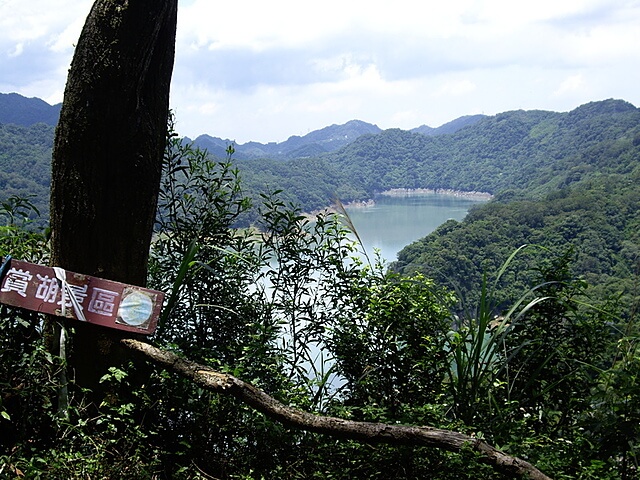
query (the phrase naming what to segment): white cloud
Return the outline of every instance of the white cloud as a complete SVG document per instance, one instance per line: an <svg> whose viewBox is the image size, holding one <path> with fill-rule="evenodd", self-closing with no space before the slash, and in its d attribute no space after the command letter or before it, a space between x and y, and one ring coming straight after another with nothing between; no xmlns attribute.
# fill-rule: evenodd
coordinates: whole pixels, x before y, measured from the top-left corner
<svg viewBox="0 0 640 480"><path fill-rule="evenodd" d="M447 83L442 86L435 94L437 96L457 96L466 95L471 93L475 91L477 87L475 83L467 79L463 79L461 80L454 80Z"/></svg>
<svg viewBox="0 0 640 480"><path fill-rule="evenodd" d="M14 50L8 53L8 57L12 58L20 56L23 52L24 50L24 43L20 42L16 44Z"/></svg>
<svg viewBox="0 0 640 480"><path fill-rule="evenodd" d="M554 95L559 97L564 96L575 95L587 90L587 84L583 74L577 73L579 74L572 75L563 80L558 89L553 92Z"/></svg>
<svg viewBox="0 0 640 480"><path fill-rule="evenodd" d="M61 101L68 68L73 50L73 45L77 40L83 24L92 4L89 0L5 0L0 2L0 81L0 92L17 92L27 96L36 96L53 104Z"/></svg>
<svg viewBox="0 0 640 480"><path fill-rule="evenodd" d="M82 22L88 13L92 2L87 0L57 0L53 1L41 0L6 0L0 3L0 41L4 44L13 42L42 40L46 43L54 41L60 33L66 31L71 24L77 25L79 21ZM79 28L75 33L76 39L80 32Z"/></svg>
<svg viewBox="0 0 640 480"><path fill-rule="evenodd" d="M291 135L356 118L386 127L412 128L421 124L437 126L462 115L525 108L568 110L588 101L614 97L640 104L640 49L640 0L540 0L536 2L515 2L511 0L457 0L425 3L421 0L327 0L318 3L293 0L214 2L207 0L180 0L178 32L171 104L177 114L178 130L192 137L202 133L245 140L283 140ZM0 0L0 91L12 91L60 102L73 47L93 1L89 0Z"/></svg>

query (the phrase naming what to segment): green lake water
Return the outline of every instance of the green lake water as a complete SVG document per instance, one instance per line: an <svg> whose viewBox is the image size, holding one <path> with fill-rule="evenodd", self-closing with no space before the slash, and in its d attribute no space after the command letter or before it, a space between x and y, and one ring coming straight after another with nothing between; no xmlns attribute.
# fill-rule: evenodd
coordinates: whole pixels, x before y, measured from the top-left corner
<svg viewBox="0 0 640 480"><path fill-rule="evenodd" d="M452 195L434 194L422 194L405 196L380 196L376 198L375 205L367 206L347 207L348 214L360 237L369 256L373 260L374 249L380 249L382 258L389 262L395 261L398 253L403 247L427 235L449 219L462 220L472 206L481 203L482 201Z"/></svg>

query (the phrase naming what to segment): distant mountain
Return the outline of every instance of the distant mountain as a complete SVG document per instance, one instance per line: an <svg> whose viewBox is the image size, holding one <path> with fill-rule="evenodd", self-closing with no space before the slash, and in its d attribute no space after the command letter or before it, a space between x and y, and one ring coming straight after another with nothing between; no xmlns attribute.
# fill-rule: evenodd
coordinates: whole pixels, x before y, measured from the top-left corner
<svg viewBox="0 0 640 480"><path fill-rule="evenodd" d="M210 154L223 159L226 155L226 150L229 145L234 143L230 140L224 140L220 138L211 136L207 134L202 134L193 140L188 137L184 137L183 141L187 143L192 143L199 148L208 151ZM237 145L235 145L236 149Z"/></svg>
<svg viewBox="0 0 640 480"><path fill-rule="evenodd" d="M449 189L463 191L483 191L495 194L507 189L518 189L542 195L559 186L566 186L585 178L605 174L629 172L637 167L638 157L636 141L640 145L640 110L628 102L610 99L583 105L570 112L564 113L536 110L526 111L518 110L485 117L450 135L425 135L392 128L374 136L361 137L342 149L326 156L325 160L344 175L352 189L363 191L371 195L391 188L418 188Z"/></svg>
<svg viewBox="0 0 640 480"><path fill-rule="evenodd" d="M288 159L313 157L336 151L354 141L362 135L382 133L381 129L376 125L357 120L352 120L342 125L335 124L311 132L303 136L292 136L283 142L258 143L253 141L243 144L235 144L232 140L215 137L205 134L200 135L193 141L194 145L207 151L218 158L225 158L228 145L234 144L235 157L240 159L261 158ZM28 98L16 93L0 94L0 124L14 124L24 126L30 126L37 123L43 123L53 126L57 124L62 104L51 105L38 98ZM483 115L462 116L437 128L424 125L410 131L429 136L454 133L463 127L474 124L486 116ZM185 137L186 142L191 140Z"/></svg>
<svg viewBox="0 0 640 480"><path fill-rule="evenodd" d="M382 131L378 126L357 120L352 120L342 125L332 125L319 130L313 131L304 136L292 136L284 143L284 147L294 151L310 143L313 143L323 147L325 151L335 151L352 142L359 137L366 134L376 134Z"/></svg>
<svg viewBox="0 0 640 480"><path fill-rule="evenodd" d="M473 115L463 116L444 124L439 127L435 128L424 125L409 130L414 133L419 133L424 135L431 136L446 134L452 134L467 126L472 125L485 118L486 118L486 115L477 114L479 115Z"/></svg>
<svg viewBox="0 0 640 480"><path fill-rule="evenodd" d="M0 124L13 124L27 127L39 123L44 123L51 126L55 126L57 124L61 108L61 104L51 105L44 101L38 98L28 98L16 93L10 93L8 94L0 93Z"/></svg>
<svg viewBox="0 0 640 480"><path fill-rule="evenodd" d="M476 115L461 117L438 128L420 127L411 131L396 129L382 130L375 125L356 120L340 125L334 125L277 143L250 142L235 146L234 163L240 168L246 191L257 194L266 190L282 190L290 201L309 211L326 206L336 196L344 201L369 199L379 192L394 188L426 188L489 192L500 196L507 190L541 196L556 188L561 188L603 174L621 174L636 169L640 142L640 109L622 100L607 100L585 104L568 113L541 111L511 111L492 116ZM11 194L35 193L42 212L47 212L50 161L55 122L50 115L59 115L59 106L51 106L38 99L28 99L16 94L1 94L0 102L0 201ZM230 141L202 134L194 144L223 159ZM16 122L36 122L26 127Z"/></svg>
<svg viewBox="0 0 640 480"><path fill-rule="evenodd" d="M335 124L309 133L303 136L291 136L286 141L278 143L274 142L264 144L256 142L250 142L243 144L234 144L236 158L240 159L261 158L286 159L314 157L323 154L337 151L343 147L350 144L363 135L378 134L383 131L377 126L358 120L352 120L339 126ZM412 129L411 132L432 136L455 133L462 128L476 123L486 117L485 115L472 115L461 117L436 128L429 127L425 125ZM218 157L224 157L228 146L234 142L204 134L193 140L195 145Z"/></svg>
<svg viewBox="0 0 640 480"><path fill-rule="evenodd" d="M236 158L292 158L307 157L335 151L352 142L359 137L366 134L376 134L382 131L379 127L359 120L352 120L342 125L332 125L309 133L303 136L292 136L283 142L272 142L265 144L254 142L250 142L243 144L234 144ZM212 154L220 157L225 155L226 149L233 141L205 135L201 135L194 140L194 145L207 150Z"/></svg>

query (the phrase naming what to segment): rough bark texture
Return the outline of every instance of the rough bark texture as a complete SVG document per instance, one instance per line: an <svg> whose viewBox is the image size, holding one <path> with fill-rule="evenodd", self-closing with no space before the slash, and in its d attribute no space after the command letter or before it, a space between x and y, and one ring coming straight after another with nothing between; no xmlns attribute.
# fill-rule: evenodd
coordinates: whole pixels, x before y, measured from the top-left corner
<svg viewBox="0 0 640 480"><path fill-rule="evenodd" d="M177 0L97 0L92 7L77 45L69 73L53 150L51 198L51 264L77 272L143 286L146 282L147 263L160 179L169 104L169 90L174 58L177 9ZM101 376L110 356L118 354L113 351L117 334L76 322L77 333L74 340L76 379L89 388L96 386L93 381Z"/></svg>
<svg viewBox="0 0 640 480"><path fill-rule="evenodd" d="M350 421L333 417L320 416L286 406L259 389L230 375L217 372L207 367L179 357L172 353L133 339L124 339L123 344L154 364L176 373L207 389L217 392L231 395L273 419L289 426L340 438L357 440L367 443L403 444L439 448L457 452L465 448L469 448L479 453L483 461L493 466L497 471L515 477L522 477L537 480L550 480L550 478L526 461L507 455L481 440L456 432L425 426L410 426Z"/></svg>

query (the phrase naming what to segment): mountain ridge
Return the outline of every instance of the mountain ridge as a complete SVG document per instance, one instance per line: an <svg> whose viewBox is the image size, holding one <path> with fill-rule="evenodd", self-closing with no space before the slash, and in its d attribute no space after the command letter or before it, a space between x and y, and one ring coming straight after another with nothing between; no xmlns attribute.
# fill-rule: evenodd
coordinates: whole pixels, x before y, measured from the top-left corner
<svg viewBox="0 0 640 480"><path fill-rule="evenodd" d="M294 135L282 142L270 142L265 144L251 141L243 144L236 144L233 140L216 137L205 134L198 136L193 142L195 146L208 150L211 154L224 158L228 146L233 145L236 157L240 159L257 158L284 158L288 159L309 157L337 151L364 135L374 135L384 132L377 125L358 120L351 120L343 124L334 124L311 132L303 136ZM461 129L474 124L486 117L485 115L467 115L448 122L436 128L425 125L409 130L413 132L428 136L434 136L454 133Z"/></svg>
<svg viewBox="0 0 640 480"><path fill-rule="evenodd" d="M380 192L396 188L420 188L486 192L504 197L504 190L527 191L529 196L541 196L556 188L560 188L603 173L623 173L634 169L638 158L635 149L640 143L640 110L626 101L610 99L585 104L570 112L553 112L541 110L515 110L491 116L465 116L436 129L424 129L428 134L398 129L381 130L376 126L358 120L342 125L333 125L301 137L291 136L284 145L268 144L276 152L286 151L291 157L274 155L259 158L234 154L231 161L241 174L244 190L257 206L261 201L260 192L280 191L287 201L298 205L305 211L313 211L329 206L335 197L347 202L371 199ZM13 194L23 195L33 193L38 197L38 208L44 213L48 212L48 188L50 176L51 150L55 127L41 123L27 127L3 123L0 117L0 198ZM213 137L206 137L217 150L201 145L218 158L226 157L227 141ZM255 142L242 145L255 155L264 145ZM343 146L328 152L341 142Z"/></svg>
<svg viewBox="0 0 640 480"><path fill-rule="evenodd" d="M389 129L370 139L363 137L327 157L327 161L353 180L350 185L367 192L378 192L393 188L443 188L464 191L484 191L495 194L505 189L531 189L542 194L555 186L573 183L596 172L619 173L625 168L633 168L634 161L631 152L621 156L620 152L635 148L628 139L635 136L640 124L640 110L625 100L609 99L585 104L569 112L560 113L541 110L515 110L484 118L468 128L461 129L450 135L427 136L399 129ZM607 155L598 154L606 149Z"/></svg>
<svg viewBox="0 0 640 480"><path fill-rule="evenodd" d="M184 136L187 141L219 158L225 158L228 146L233 145L236 158L264 158L268 157L281 159L306 158L336 151L363 135L380 133L383 131L377 125L354 119L342 124L334 124L310 132L303 136L293 135L283 142L273 142L263 143L252 141L242 144L236 144L233 140L216 137L206 133L197 136L194 140ZM0 124L14 124L27 127L37 123L44 123L51 126L56 126L62 104L51 105L39 98L29 98L16 93L0 93ZM453 133L484 118L484 115L468 115L453 120L435 128L424 125L410 130L429 136Z"/></svg>
<svg viewBox="0 0 640 480"><path fill-rule="evenodd" d="M17 93L0 93L0 123L9 124L13 124L27 127L39 123L44 123L51 126L55 126L57 124L62 104L51 105L43 100L36 97L30 98L25 97Z"/></svg>

